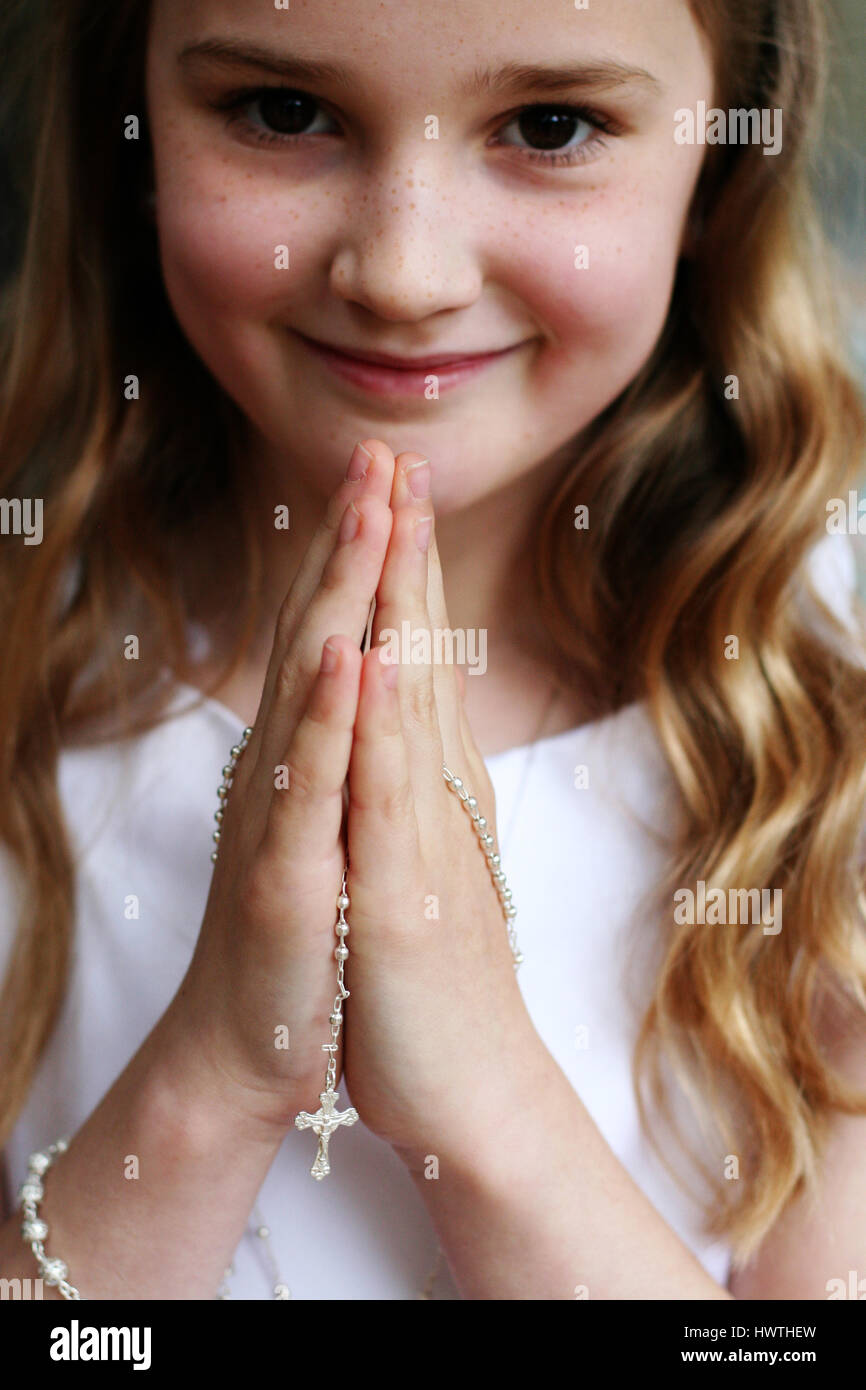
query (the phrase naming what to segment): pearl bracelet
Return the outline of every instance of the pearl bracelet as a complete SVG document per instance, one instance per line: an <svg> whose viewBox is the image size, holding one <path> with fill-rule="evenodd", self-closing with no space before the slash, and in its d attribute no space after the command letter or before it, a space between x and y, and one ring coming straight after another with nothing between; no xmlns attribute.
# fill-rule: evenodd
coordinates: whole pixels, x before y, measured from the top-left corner
<svg viewBox="0 0 866 1390"><path fill-rule="evenodd" d="M524 958L518 946L514 924L517 911L513 904L512 895L501 867L501 857L496 850L495 839L489 832L487 819L480 814L476 798L469 794L462 779L454 775L444 764L442 770L447 785L458 797L470 817L481 848L488 862L488 869L499 898L501 908L505 919L509 944L512 954L514 968L516 972Z"/></svg>
<svg viewBox="0 0 866 1390"><path fill-rule="evenodd" d="M68 1269L63 1260L47 1256L43 1245L49 1234L48 1224L38 1215L38 1204L44 1196L43 1177L57 1155L68 1148L68 1138L61 1138L44 1149L31 1154L28 1161L28 1174L19 1190L19 1197L23 1218L21 1229L24 1240L30 1247L38 1264L40 1276L47 1285L57 1287L64 1298L72 1300L80 1300L79 1291L67 1281Z"/></svg>

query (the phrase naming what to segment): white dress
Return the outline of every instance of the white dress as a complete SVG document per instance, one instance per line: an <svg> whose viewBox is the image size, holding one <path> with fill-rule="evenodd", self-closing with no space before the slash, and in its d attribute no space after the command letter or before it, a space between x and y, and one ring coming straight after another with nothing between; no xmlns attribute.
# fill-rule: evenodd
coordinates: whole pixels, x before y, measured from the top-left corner
<svg viewBox="0 0 866 1390"><path fill-rule="evenodd" d="M702 1235L699 1209L666 1172L640 1131L629 1065L640 1008L627 985L629 966L649 990L652 977L640 963L659 931L646 906L665 865L664 840L674 786L643 703L635 703L606 718L485 759L495 788L503 863L518 911L516 931L526 959L517 977L534 1026L577 1091L617 1158L715 1280L724 1285L729 1274L729 1248ZM76 934L69 988L62 1012L6 1151L13 1193L22 1181L29 1153L63 1134L74 1134L139 1047L173 996L191 958L209 887L215 795L229 748L240 735L240 720L217 701L211 700L127 744L62 752L58 780L77 861ZM399 1158L361 1122L337 1135L329 1178L317 1184L309 1174L316 1143L310 1132L289 1131L257 1196L280 1271L294 1299L414 1299L425 1284L438 1244L425 1208ZM272 1281L252 1218L234 1258L233 1298L268 1299ZM815 579L841 608L853 582L853 562L846 546L823 546ZM0 968L5 968L14 923L17 886L6 850L0 847ZM432 1296L459 1298L444 1261ZM198 693L178 685L173 705L189 706ZM139 918L128 920L124 906L132 893L139 899ZM352 1102L345 1079L340 1084L340 1108ZM578 787L581 766L589 770L589 786ZM575 1182L581 1182L580 1154L574 1155Z"/></svg>

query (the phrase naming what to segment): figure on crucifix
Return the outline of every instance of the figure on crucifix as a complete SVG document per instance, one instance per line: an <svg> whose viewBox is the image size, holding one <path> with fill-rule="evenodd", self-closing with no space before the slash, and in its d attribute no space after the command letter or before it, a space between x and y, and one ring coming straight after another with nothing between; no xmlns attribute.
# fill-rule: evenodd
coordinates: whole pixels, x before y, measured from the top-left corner
<svg viewBox="0 0 866 1390"><path fill-rule="evenodd" d="M340 1097L338 1092L325 1090L320 1095L321 1108L314 1114L302 1110L295 1119L295 1126L301 1130L311 1128L318 1137L318 1150L310 1172L315 1179L321 1180L331 1171L328 1156L328 1145L331 1135L342 1125L353 1125L359 1118L358 1112L351 1106L344 1112L337 1112L336 1103Z"/></svg>

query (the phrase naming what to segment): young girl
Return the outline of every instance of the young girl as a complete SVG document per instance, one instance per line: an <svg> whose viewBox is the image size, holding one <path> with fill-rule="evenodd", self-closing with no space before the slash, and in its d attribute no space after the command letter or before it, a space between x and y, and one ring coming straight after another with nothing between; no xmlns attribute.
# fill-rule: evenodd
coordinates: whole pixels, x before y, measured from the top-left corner
<svg viewBox="0 0 866 1390"><path fill-rule="evenodd" d="M863 1266L866 1126L863 723L866 682L846 535L827 535L828 507L856 484L866 432L860 400L837 343L828 259L807 194L824 82L820 0L611 0L597 6L470 0L457 6L69 0L13 9L5 40L19 109L26 236L4 299L2 394L3 539L2 1052L0 1132L7 1168L0 1273L46 1279L46 1296L119 1299L302 1298L636 1299L825 1298Z"/></svg>

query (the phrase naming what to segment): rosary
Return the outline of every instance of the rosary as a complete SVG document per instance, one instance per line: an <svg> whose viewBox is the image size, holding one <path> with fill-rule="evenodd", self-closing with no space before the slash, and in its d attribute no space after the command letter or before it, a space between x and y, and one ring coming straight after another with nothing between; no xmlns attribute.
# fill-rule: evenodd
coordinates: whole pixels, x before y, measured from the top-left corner
<svg viewBox="0 0 866 1390"><path fill-rule="evenodd" d="M333 953L337 962L337 992L330 1017L330 1040L321 1047L328 1055L324 1089L319 1093L320 1107L316 1112L301 1111L293 1121L299 1130L311 1129L318 1139L317 1151L310 1173L319 1182L330 1173L329 1140L339 1128L355 1124L360 1117L353 1106L341 1112L337 1108L336 1061L343 1018L342 1004L350 996L344 982L345 965L349 952L345 942L350 930L345 913L351 902L346 888L349 863L347 856L336 902L338 913L335 928L338 943ZM65 1261L47 1256L45 1245L49 1232L47 1223L40 1217L38 1207L44 1193L43 1177L58 1155L66 1150L69 1139L63 1138L30 1156L26 1178L18 1193L23 1219L21 1230L25 1243L29 1245L46 1284L56 1286L64 1299L80 1300L81 1295L69 1279ZM480 814L476 798L469 794L462 780L443 765L442 773L447 785L459 798L471 820L490 873L504 915L515 971L524 959L517 945L514 923L516 911L486 818ZM254 730L246 726L239 742L230 749L230 760L222 769L223 781L217 792L220 804L214 816L218 827L212 834L217 847L211 853L211 861L216 862L225 806L237 764ZM256 1210L258 1225L256 1232L267 1248L274 1270L273 1298L287 1300L292 1295L280 1276L268 1242L269 1230ZM441 1255L441 1248L421 1298L430 1298ZM217 1298L230 1297L224 1281ZM225 1277L233 1271L230 1265Z"/></svg>
<svg viewBox="0 0 866 1390"><path fill-rule="evenodd" d="M340 1127L353 1125L360 1117L353 1106L341 1112L337 1110L338 1093L335 1088L336 1074L336 1057L343 1020L342 1005L350 993L344 982L345 964L349 954L345 939L350 932L345 913L350 904L347 888L348 856L343 871L341 888L335 902L338 912L335 928L338 943L334 951L337 967L337 993L329 1019L331 1031L330 1041L321 1046L328 1056L324 1089L319 1094L320 1106L317 1112L300 1111L293 1122L299 1130L311 1129L318 1139L317 1153L310 1172L313 1178L320 1181L330 1173L329 1140ZM468 793L462 780L443 765L442 772L448 787L458 796L469 816L486 859L505 919L515 970L523 960L517 944L514 923L516 912L495 845L494 837L489 833L487 819L480 814L476 799ZM219 827L212 834L217 846L211 854L211 861L216 862L225 804L237 764L252 735L252 727L246 727L239 743L230 749L230 761L223 769L223 782L218 791L221 805L214 815Z"/></svg>

